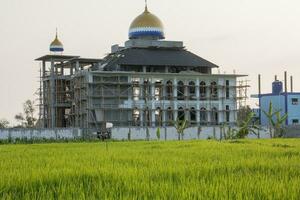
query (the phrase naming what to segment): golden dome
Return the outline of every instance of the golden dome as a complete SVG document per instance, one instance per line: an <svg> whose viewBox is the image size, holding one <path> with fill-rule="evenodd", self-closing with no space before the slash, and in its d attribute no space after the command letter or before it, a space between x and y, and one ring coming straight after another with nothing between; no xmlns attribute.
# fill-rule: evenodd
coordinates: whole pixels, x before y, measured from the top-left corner
<svg viewBox="0 0 300 200"><path fill-rule="evenodd" d="M59 41L57 34L55 38L55 40L49 45L52 46L63 46L63 45L60 40Z"/></svg>
<svg viewBox="0 0 300 200"><path fill-rule="evenodd" d="M129 38L131 39L144 38L148 38L150 37L154 39L164 39L164 29L163 24L159 18L153 14L149 12L147 6L146 6L144 12L140 15L134 19L130 26L129 33Z"/></svg>
<svg viewBox="0 0 300 200"><path fill-rule="evenodd" d="M58 35L56 30L56 36L54 40L50 45L50 51L53 52L63 52L64 50L64 49L63 45L58 38Z"/></svg>
<svg viewBox="0 0 300 200"><path fill-rule="evenodd" d="M163 24L159 18L153 14L148 11L147 7L145 7L145 11L140 15L134 19L130 26L130 29L134 28L143 27L154 27L163 29Z"/></svg>

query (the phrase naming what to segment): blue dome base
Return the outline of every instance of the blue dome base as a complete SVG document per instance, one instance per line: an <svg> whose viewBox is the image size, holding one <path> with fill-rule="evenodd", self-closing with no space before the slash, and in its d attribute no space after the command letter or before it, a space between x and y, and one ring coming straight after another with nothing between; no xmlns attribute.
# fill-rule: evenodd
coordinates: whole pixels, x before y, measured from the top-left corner
<svg viewBox="0 0 300 200"><path fill-rule="evenodd" d="M129 35L129 39L136 39L146 37L151 37L161 39L165 39L164 34L162 32L158 31L137 31L133 32L130 32Z"/></svg>
<svg viewBox="0 0 300 200"><path fill-rule="evenodd" d="M62 48L50 48L50 51L53 52L63 52L65 50Z"/></svg>

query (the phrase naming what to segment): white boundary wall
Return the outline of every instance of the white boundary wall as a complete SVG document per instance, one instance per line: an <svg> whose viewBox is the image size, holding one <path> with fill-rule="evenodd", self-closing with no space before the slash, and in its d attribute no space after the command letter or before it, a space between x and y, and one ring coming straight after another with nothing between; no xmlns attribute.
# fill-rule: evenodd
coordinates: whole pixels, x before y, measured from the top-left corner
<svg viewBox="0 0 300 200"><path fill-rule="evenodd" d="M204 139L214 138L219 139L223 136L221 136L221 131L222 131L220 127L201 127L200 135L199 132L198 127L192 127L194 128L189 128L185 130L183 138L185 140L192 140L199 139L206 140ZM139 128L133 127L131 128L114 128L113 127L111 137L112 135L112 139L117 140L128 140L130 137L130 140L146 140L147 138L147 128ZM178 135L176 129L172 127L163 127L161 128L160 129L160 140L178 140ZM157 134L157 128L152 128L150 127L148 128L149 132L149 139L152 140L158 140ZM269 138L270 138L270 136L267 130L262 130L264 131L260 131L260 138L264 139ZM249 135L248 139L249 138L253 139L258 138L256 135ZM227 133L228 128L224 129Z"/></svg>
<svg viewBox="0 0 300 200"><path fill-rule="evenodd" d="M70 139L68 140L78 139L82 138L82 131L79 129L75 129L71 128L73 129L0 129L0 140L4 140L13 139L11 140L20 139L29 139L27 140L34 139L32 140L39 139L57 140Z"/></svg>

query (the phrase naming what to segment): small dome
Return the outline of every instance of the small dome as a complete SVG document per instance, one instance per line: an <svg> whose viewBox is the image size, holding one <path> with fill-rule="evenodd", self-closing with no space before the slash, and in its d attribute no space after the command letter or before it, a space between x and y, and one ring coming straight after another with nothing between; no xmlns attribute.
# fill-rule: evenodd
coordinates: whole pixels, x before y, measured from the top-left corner
<svg viewBox="0 0 300 200"><path fill-rule="evenodd" d="M63 44L62 44L58 38L57 32L56 35L55 39L50 45L50 51L53 52L63 52L64 50Z"/></svg>
<svg viewBox="0 0 300 200"><path fill-rule="evenodd" d="M147 7L146 5L145 10L142 14L135 18L133 22L131 23L129 31L129 39L141 39L145 38L158 39L165 39L164 32L164 28L162 23L160 19L156 16L148 11Z"/></svg>

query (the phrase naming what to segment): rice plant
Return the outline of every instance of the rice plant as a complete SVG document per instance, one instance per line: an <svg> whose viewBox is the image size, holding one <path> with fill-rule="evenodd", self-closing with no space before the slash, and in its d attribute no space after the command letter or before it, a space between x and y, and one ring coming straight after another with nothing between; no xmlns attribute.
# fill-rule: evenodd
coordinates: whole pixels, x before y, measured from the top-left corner
<svg viewBox="0 0 300 200"><path fill-rule="evenodd" d="M39 144L27 145L0 145L0 199L147 199L290 199L299 199L300 195L300 140L241 140L220 142L216 141L149 142L110 142L107 149L104 143Z"/></svg>

